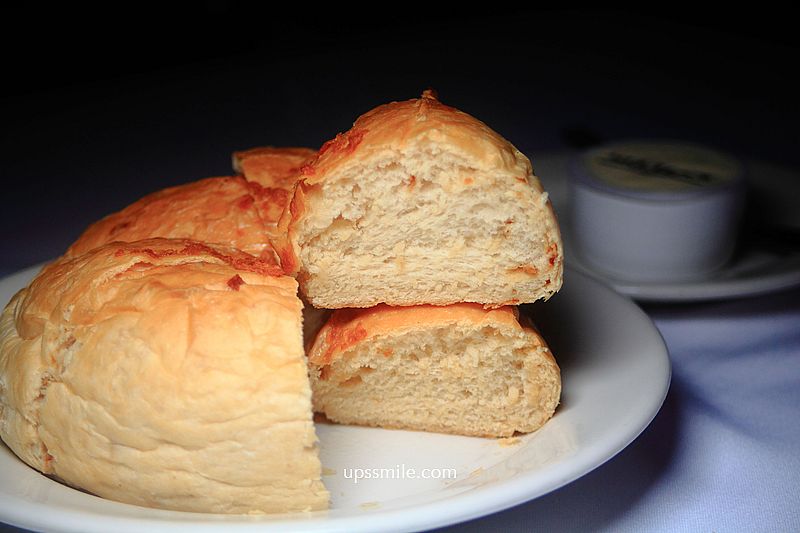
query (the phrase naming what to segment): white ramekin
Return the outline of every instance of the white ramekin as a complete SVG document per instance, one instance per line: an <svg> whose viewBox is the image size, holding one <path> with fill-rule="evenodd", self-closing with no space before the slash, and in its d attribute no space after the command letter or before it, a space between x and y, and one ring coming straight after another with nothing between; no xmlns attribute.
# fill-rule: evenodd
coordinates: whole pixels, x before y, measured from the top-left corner
<svg viewBox="0 0 800 533"><path fill-rule="evenodd" d="M672 141L626 141L602 146L588 151L575 158L571 165L569 221L574 245L583 262L601 272L619 279L638 282L684 281L706 277L729 261L734 250L744 199L743 165L733 157L699 145Z"/></svg>

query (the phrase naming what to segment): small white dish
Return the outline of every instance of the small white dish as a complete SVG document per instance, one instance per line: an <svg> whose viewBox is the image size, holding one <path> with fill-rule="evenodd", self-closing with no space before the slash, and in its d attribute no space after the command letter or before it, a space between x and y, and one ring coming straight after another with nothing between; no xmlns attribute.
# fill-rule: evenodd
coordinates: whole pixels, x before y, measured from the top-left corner
<svg viewBox="0 0 800 533"><path fill-rule="evenodd" d="M646 283L674 282L706 278L729 261L733 254L744 201L744 167L738 160L726 154L696 144L661 140L637 140L605 144L577 155L570 164L570 200L566 218L574 229L572 244L586 263L612 277Z"/></svg>
<svg viewBox="0 0 800 533"><path fill-rule="evenodd" d="M769 294L793 288L800 287L800 251L773 251L750 242L743 243L730 262L702 278L668 282L651 282L623 280L596 268L583 261L574 244L573 230L566 216L568 203L569 163L573 154L562 152L539 155L533 159L535 171L549 194L560 223L565 252L565 264L613 288L618 292L640 301L655 302L690 302L736 298ZM758 162L744 161L749 170L749 175L761 197L770 202L783 198L784 203L800 188L800 175L782 169L782 175L767 172L774 168ZM800 229L796 219L787 219L788 207L783 206L779 222Z"/></svg>
<svg viewBox="0 0 800 533"><path fill-rule="evenodd" d="M575 480L607 461L634 440L658 412L670 384L670 366L666 347L651 320L629 300L576 271L566 271L564 289L548 302L528 307L553 350L563 372L563 397L555 417L537 432L516 439L500 440L322 424L318 425L325 482L332 495L332 510L301 515L255 516L223 516L164 511L108 501L55 482L22 463L6 446L0 444L0 521L36 530L72 532L125 532L358 531L402 531L434 528L494 513L545 494ZM355 484L354 468L392 471L455 468L456 479L364 479ZM0 280L0 302L4 303L36 273L37 267Z"/></svg>

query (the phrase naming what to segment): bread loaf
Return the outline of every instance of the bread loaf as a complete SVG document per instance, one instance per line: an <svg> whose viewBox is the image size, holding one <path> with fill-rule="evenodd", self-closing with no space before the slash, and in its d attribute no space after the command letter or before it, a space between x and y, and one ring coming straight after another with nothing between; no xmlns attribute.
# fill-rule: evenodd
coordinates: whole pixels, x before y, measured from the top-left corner
<svg viewBox="0 0 800 533"><path fill-rule="evenodd" d="M418 99L382 105L357 119L352 129L325 144L311 163L305 166L289 207L283 212L276 247L285 270L297 276L303 294L314 306L326 308L369 307L381 303L406 306L425 303L440 305L462 302L475 302L494 307L546 299L560 288L562 279L562 245L557 223L549 202L526 157L486 125L463 112L441 104L430 91Z"/></svg>
<svg viewBox="0 0 800 533"><path fill-rule="evenodd" d="M321 482L307 371L301 339L301 304L296 295L296 282L272 265L239 251L182 240L153 239L129 244L115 242L49 265L5 307L0 324L0 436L17 455L34 468L74 486L109 499L151 507L212 513L251 513L325 509L329 497Z"/></svg>
<svg viewBox="0 0 800 533"><path fill-rule="evenodd" d="M503 437L536 430L551 417L559 401L561 386L559 369L542 337L531 327L521 325L512 306L488 310L477 304L456 304L448 306L393 307L381 305L368 309L338 309L319 333L309 352L314 409L334 422L490 437Z"/></svg>

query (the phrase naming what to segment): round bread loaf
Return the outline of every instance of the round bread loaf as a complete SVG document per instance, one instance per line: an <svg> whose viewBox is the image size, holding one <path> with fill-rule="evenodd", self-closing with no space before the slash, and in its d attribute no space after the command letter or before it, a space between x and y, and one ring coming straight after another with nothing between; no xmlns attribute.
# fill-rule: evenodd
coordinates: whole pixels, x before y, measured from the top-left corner
<svg viewBox="0 0 800 533"><path fill-rule="evenodd" d="M520 325L516 308L508 306L487 311L481 305L464 303L445 306L392 307L381 305L368 309L337 309L319 333L309 352L314 409L334 422L492 437L506 437L518 432L531 432L542 426L553 414L559 402L561 388L560 371L544 340L532 327Z"/></svg>
<svg viewBox="0 0 800 533"><path fill-rule="evenodd" d="M0 436L17 455L34 468L74 486L109 499L157 508L216 513L249 513L299 511L325 508L329 497L321 481L312 416L310 390L301 337L301 303L296 294L296 282L277 267L239 251L182 240L153 239L134 243L111 243L74 258L63 258L49 265L5 307L0 324Z"/></svg>
<svg viewBox="0 0 800 533"><path fill-rule="evenodd" d="M476 302L492 306L529 302L548 298L560 288L562 280L562 247L557 222L547 197L527 158L507 141L476 118L440 103L428 90L418 99L383 105L360 117L349 131L326 143L312 162L305 166L288 209L284 211L275 245L285 271L295 274L308 301L321 308L368 307L381 303L404 305Z"/></svg>

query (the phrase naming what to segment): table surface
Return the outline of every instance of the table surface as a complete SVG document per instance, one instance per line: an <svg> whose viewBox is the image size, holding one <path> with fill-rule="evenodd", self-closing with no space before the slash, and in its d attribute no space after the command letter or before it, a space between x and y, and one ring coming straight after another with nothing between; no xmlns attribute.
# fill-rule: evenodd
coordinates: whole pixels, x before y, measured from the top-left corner
<svg viewBox="0 0 800 533"><path fill-rule="evenodd" d="M207 176L228 174L231 151L264 144L316 146L346 128L357 115L382 102L413 97L428 85L438 88L442 99L483 119L532 157L598 138L671 137L707 143L741 155L800 167L796 142L797 104L779 92L769 97L733 86L735 71L710 78L694 77L695 71L678 70L665 77L662 67L674 64L637 56L626 62L602 53L586 56L526 41L525 52L509 55L502 44L491 45L492 61L468 62L457 58L477 50L457 39L438 43L435 60L417 62L410 44L387 45L380 50L382 65L393 60L391 71L373 66L376 53L365 49L345 60L332 49L261 63L257 57L223 58L109 80L77 83L54 90L6 96L0 102L4 125L1 168L4 190L0 220L0 277L59 255L89 223L158 188ZM757 297L715 302L643 306L666 340L673 366L672 386L663 408L647 430L624 451L593 472L548 495L506 511L453 527L458 530L657 531L800 531L800 313L800 290ZM780 92L780 73L752 60L747 66L766 79L765 83ZM714 53L698 50L704 62L732 61ZM683 60L692 52L681 48Z"/></svg>

